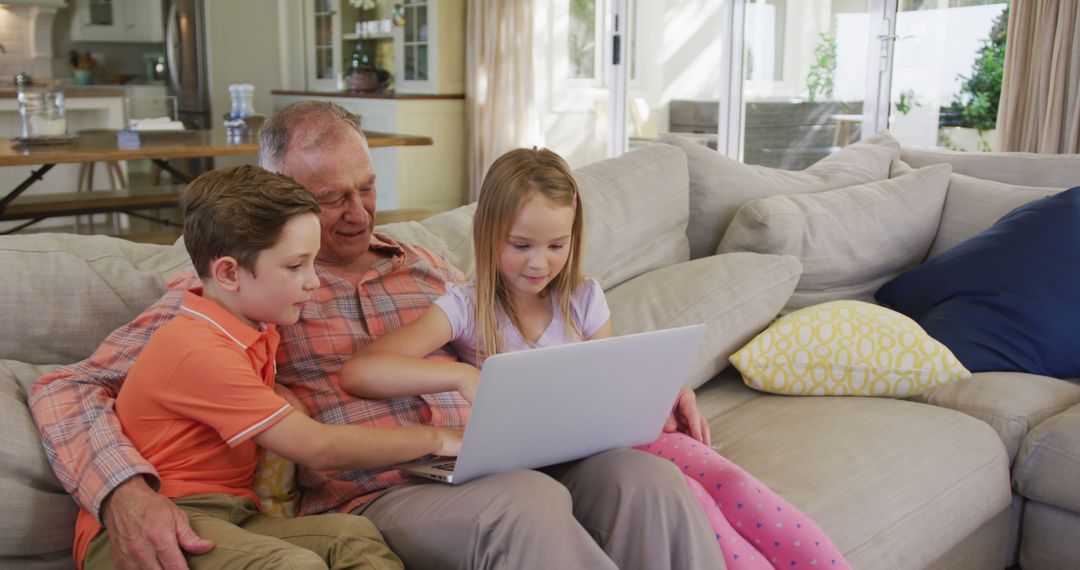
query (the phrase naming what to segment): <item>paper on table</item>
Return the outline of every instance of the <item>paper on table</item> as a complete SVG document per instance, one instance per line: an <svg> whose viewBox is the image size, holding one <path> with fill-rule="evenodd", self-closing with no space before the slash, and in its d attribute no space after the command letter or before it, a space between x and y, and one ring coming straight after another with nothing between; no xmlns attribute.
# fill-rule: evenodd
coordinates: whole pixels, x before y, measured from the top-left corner
<svg viewBox="0 0 1080 570"><path fill-rule="evenodd" d="M135 131L175 131L184 130L184 123L172 120L168 117L152 117L154 118L132 119L129 123L129 129Z"/></svg>

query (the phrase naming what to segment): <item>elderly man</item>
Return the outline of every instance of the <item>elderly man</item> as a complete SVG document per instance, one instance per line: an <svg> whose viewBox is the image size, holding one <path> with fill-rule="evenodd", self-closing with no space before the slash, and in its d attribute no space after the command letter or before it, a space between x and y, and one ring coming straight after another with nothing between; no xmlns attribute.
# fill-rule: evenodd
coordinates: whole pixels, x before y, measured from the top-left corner
<svg viewBox="0 0 1080 570"><path fill-rule="evenodd" d="M409 480L389 467L361 472L301 472L302 513L352 512L369 516L407 566L418 568L714 568L723 565L714 535L675 467L662 460L631 450L614 450L547 471L514 471L489 476L461 487ZM420 425L463 428L468 404L455 392L372 401L351 397L339 388L337 378L342 362L371 340L416 318L460 273L435 253L374 234L376 180L367 143L354 116L332 103L303 102L287 106L266 123L261 136L260 165L289 176L313 193L321 204L321 248L316 265L322 283L295 326L281 328L277 381L293 390L315 419L325 423L352 423L387 429ZM88 360L47 373L33 387L29 401L54 470L66 489L110 530L114 560L120 568L185 568L185 557L208 551L213 544L193 534L183 513L156 491L156 473L123 436L113 412L113 401L129 367L152 332L177 312L183 291L198 284L193 271L172 279L164 296L132 322L114 331Z"/></svg>

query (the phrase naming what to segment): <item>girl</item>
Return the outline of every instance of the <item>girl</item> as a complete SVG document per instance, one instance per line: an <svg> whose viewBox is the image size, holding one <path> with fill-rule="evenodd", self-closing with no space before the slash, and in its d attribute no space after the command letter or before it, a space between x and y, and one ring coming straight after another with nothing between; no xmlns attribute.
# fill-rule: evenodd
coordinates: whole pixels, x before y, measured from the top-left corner
<svg viewBox="0 0 1080 570"><path fill-rule="evenodd" d="M463 286L447 285L446 293L417 320L380 338L344 364L341 379L343 388L358 397L379 398L456 390L471 403L476 393L479 370L487 355L608 337L613 333L609 310L600 284L581 275L583 208L575 181L565 160L549 150L517 149L497 158L485 177L474 221L476 280ZM747 473L711 449L707 422L697 413L693 392L684 388L658 441L637 448L678 464L714 530L729 568L764 568L814 565L827 568L848 568L842 556L818 525ZM423 357L449 342L462 362L432 361Z"/></svg>

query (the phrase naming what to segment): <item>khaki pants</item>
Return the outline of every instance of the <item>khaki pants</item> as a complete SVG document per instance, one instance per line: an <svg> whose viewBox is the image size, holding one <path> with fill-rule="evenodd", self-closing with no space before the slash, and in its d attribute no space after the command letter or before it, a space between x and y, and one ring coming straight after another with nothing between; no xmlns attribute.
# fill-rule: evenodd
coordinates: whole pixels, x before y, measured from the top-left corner
<svg viewBox="0 0 1080 570"><path fill-rule="evenodd" d="M207 494L181 498L173 501L188 514L190 525L199 536L215 542L215 548L203 555L185 555L190 569L254 568L335 569L403 569L402 563L387 547L375 526L366 518L345 514L317 515L283 519L260 514L251 500L225 494ZM107 532L102 532L90 543L84 565L85 570L114 569Z"/></svg>
<svg viewBox="0 0 1080 570"><path fill-rule="evenodd" d="M520 470L494 474L459 485L424 483L398 486L354 511L371 519L407 567L428 570L456 569L571 570L722 570L725 566L715 535L677 467L669 462L636 450L620 449L539 471Z"/></svg>

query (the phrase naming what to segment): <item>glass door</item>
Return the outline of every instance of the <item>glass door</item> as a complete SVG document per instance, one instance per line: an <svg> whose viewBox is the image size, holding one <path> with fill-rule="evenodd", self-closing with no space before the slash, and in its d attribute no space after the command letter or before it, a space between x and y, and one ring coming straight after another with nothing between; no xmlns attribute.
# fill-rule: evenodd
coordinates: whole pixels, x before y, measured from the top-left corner
<svg viewBox="0 0 1080 570"><path fill-rule="evenodd" d="M990 151L994 145L994 132L1001 85L1008 17L1008 3L1000 0L902 0L898 8L895 34L897 41L892 66L888 124L890 130L904 146L970 151Z"/></svg>
<svg viewBox="0 0 1080 570"><path fill-rule="evenodd" d="M878 28L871 20L869 0L746 0L743 7L741 158L746 163L795 170L804 168L863 136L864 112L868 89L868 30Z"/></svg>
<svg viewBox="0 0 1080 570"><path fill-rule="evenodd" d="M537 83L535 105L543 142L577 167L622 153L631 148L647 144L669 132L681 132L710 147L717 148L719 106L725 85L723 56L726 49L725 15L729 0L550 0L538 3L533 31L539 57L534 58Z"/></svg>
<svg viewBox="0 0 1080 570"><path fill-rule="evenodd" d="M309 89L336 90L337 76L341 71L340 47L342 42L340 25L339 0L309 0L305 3L306 29L305 37L307 64L307 81Z"/></svg>

